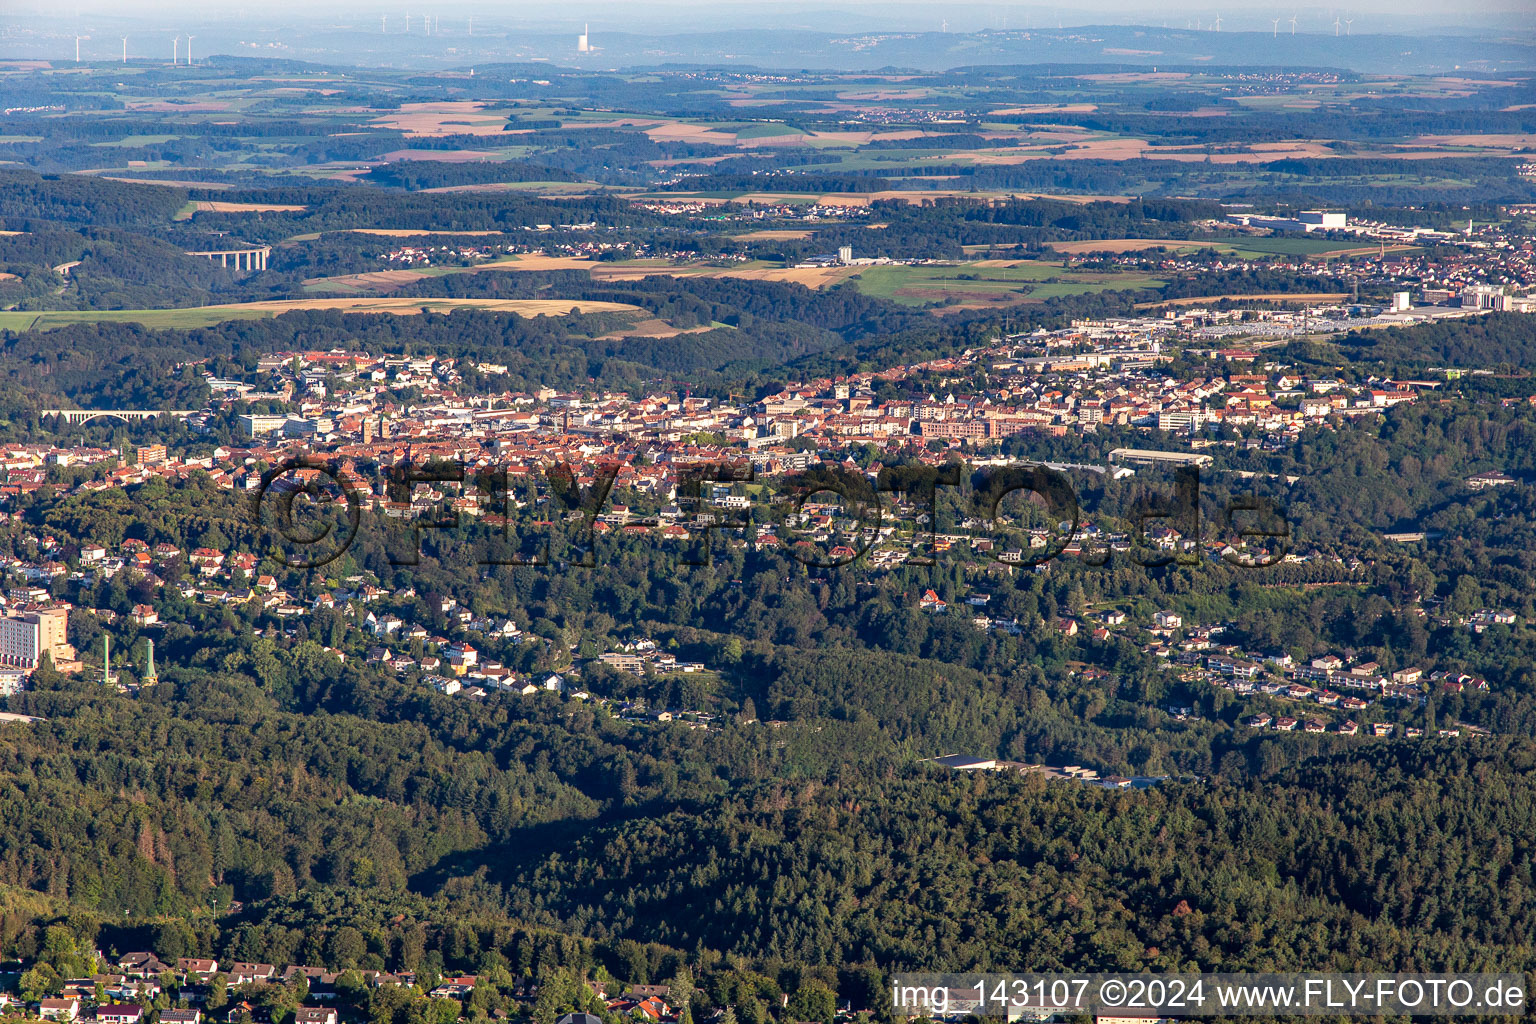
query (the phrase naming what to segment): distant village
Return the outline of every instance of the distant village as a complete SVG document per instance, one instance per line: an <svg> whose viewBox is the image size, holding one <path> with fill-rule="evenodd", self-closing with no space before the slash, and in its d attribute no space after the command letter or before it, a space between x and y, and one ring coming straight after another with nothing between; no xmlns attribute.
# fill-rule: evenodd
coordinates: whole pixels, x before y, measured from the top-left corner
<svg viewBox="0 0 1536 1024"><path fill-rule="evenodd" d="M146 950L111 956L95 951L90 955L99 969L88 977L63 979L57 986L61 994L29 1000L2 982L28 976L29 963L9 964L0 976L0 1017L64 1022L93 1021L102 1024L335 1024L357 1019L371 990L399 987L441 1003L455 1019L483 981L477 975L441 975L412 971L390 972L374 969L236 962L190 957L162 958ZM613 1019L658 1024L678 1024L681 1011L668 1003L669 985L623 985L590 977L584 983L585 999ZM512 981L508 995L521 1002L535 1001L540 987L536 981L526 978ZM555 1024L603 1024L595 1014L577 1011L560 1016ZM700 1024L719 1024L725 1015L722 1007ZM510 1014L498 1006L486 1019L507 1020ZM857 1015L847 1009L838 1019L853 1020ZM295 996L301 1005L284 1005Z"/></svg>

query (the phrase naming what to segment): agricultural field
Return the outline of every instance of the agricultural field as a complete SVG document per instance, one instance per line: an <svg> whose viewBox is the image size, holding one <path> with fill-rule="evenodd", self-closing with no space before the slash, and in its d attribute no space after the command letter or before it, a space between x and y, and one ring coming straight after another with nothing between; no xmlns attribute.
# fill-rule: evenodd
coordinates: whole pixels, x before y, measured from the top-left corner
<svg viewBox="0 0 1536 1024"><path fill-rule="evenodd" d="M432 266L415 269L393 269L338 276L306 279L303 283L306 292L385 292L420 280L451 275L490 272L529 272L555 270L587 270L599 265L586 258L553 256L535 253L508 257L470 266Z"/></svg>
<svg viewBox="0 0 1536 1024"><path fill-rule="evenodd" d="M1231 250L1238 255L1275 255L1308 257L1319 256L1354 255L1372 251L1372 247L1361 245L1359 241L1318 239L1303 237L1273 237L1269 238L1246 238L1228 243Z"/></svg>
<svg viewBox="0 0 1536 1024"><path fill-rule="evenodd" d="M27 312L0 311L0 329L15 331L42 330L74 323L136 323L149 328L192 329L235 320L264 319L299 310L327 310L345 313L370 313L408 316L428 313L449 314L457 310L471 309L513 314L524 317L560 316L572 313L638 313L636 306L613 302L556 300L552 299L494 300L441 298L400 298L358 297L269 301L169 309Z"/></svg>
<svg viewBox="0 0 1536 1024"><path fill-rule="evenodd" d="M1069 271L1061 264L1048 261L1013 261L993 260L949 266L880 266L859 268L849 279L865 294L912 306L949 303L967 306L1000 306L1041 301L1056 297L1091 294L1113 290L1136 290L1158 288L1166 282L1153 276L1131 273L1096 273Z"/></svg>
<svg viewBox="0 0 1536 1024"><path fill-rule="evenodd" d="M182 221L190 219L200 212L217 213L276 213L299 212L306 209L305 205L269 203L250 203L228 202L213 200L197 200L188 202L173 216L173 220Z"/></svg>
<svg viewBox="0 0 1536 1024"><path fill-rule="evenodd" d="M1344 256L1360 256L1378 252L1399 253L1415 251L1413 246L1394 244L1374 247L1362 244L1359 240L1277 236L1273 237L1243 237L1234 238L1196 239L1166 239L1132 238L1051 242L1046 246L1056 252L1074 255L1099 254L1117 254L1155 250L1165 250L1171 253L1184 254L1205 250L1246 259L1259 259L1274 256L1317 257L1325 259Z"/></svg>
<svg viewBox="0 0 1536 1024"><path fill-rule="evenodd" d="M66 68L43 63L8 70L7 84L68 92L67 131L40 133L32 119L0 117L0 157L16 185L0 190L0 231L28 231L34 222L78 232L55 253L13 234L0 241L0 298L7 324L47 325L74 315L174 323L266 314L263 304L434 296L462 301L544 300L569 282L625 288L717 279L824 291L844 284L901 310L979 317L996 307L1071 302L1111 292L1206 293L1179 281L1211 256L1263 265L1297 258L1346 266L1410 249L1349 238L1239 235L1223 224L1235 189L1249 208L1295 209L1296 195L1327 209L1412 209L1465 196L1481 219L1505 216L1483 197L1536 200L1536 187L1510 175L1509 153L1536 140L1517 109L1452 132L1382 108L1366 115L1349 106L1373 95L1487 106L1510 87L1479 79L1286 73L1257 86L1236 70L1157 72L1090 68L1069 76L802 73L780 82L726 70L702 75L661 69L598 78L552 65L521 86L457 72L417 77L388 69L222 67L212 89L151 66ZM238 251L271 246L271 261L257 274L218 258L158 276L143 271L181 253ZM898 266L801 266L844 247ZM1268 281L1226 282L1209 292L1278 292ZM1116 260L1120 270L1067 267L1098 254ZM33 203L38 170L59 196ZM112 196L84 205L76 193L113 187ZM86 236L123 230L133 238Z"/></svg>

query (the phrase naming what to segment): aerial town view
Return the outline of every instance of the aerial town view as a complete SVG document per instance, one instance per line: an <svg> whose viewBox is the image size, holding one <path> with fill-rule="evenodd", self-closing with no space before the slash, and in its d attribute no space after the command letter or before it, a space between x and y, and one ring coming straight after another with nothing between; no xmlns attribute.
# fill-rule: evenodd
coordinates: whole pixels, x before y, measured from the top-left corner
<svg viewBox="0 0 1536 1024"><path fill-rule="evenodd" d="M1270 10L1251 0L1177 11L1095 0L1072 9L1003 2L593 1L407 10L374 6L21 0L0 10L0 1020L172 1024L887 1024L900 1020L1160 1024L1199 1017L1521 1017L1536 964L1536 21L1526 0Z"/></svg>

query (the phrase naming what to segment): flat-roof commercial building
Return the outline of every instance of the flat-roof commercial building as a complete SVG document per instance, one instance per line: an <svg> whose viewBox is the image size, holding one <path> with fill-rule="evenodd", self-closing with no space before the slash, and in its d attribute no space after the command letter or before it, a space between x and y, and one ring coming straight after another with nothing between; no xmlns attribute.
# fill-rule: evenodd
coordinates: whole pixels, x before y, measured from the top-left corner
<svg viewBox="0 0 1536 1024"><path fill-rule="evenodd" d="M1164 465L1205 467L1213 462L1212 456L1191 452L1180 452L1127 448L1115 448L1109 454L1110 463L1126 463L1146 465Z"/></svg>

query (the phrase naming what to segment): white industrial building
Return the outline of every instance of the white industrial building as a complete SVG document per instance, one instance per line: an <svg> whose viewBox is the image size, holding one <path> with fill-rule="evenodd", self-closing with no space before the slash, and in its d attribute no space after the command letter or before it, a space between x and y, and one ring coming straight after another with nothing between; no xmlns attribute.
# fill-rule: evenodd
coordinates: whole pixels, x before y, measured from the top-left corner
<svg viewBox="0 0 1536 1024"><path fill-rule="evenodd" d="M1228 214L1227 219L1242 226L1268 229L1273 231L1302 232L1308 233L1321 230L1349 230L1346 213L1315 210L1303 211L1294 218L1243 213Z"/></svg>

